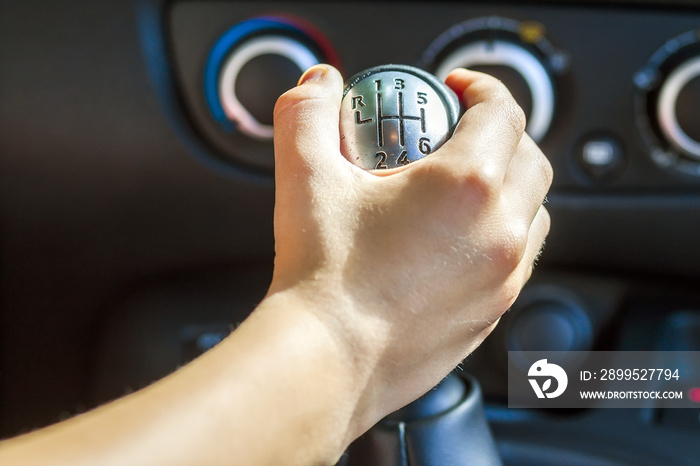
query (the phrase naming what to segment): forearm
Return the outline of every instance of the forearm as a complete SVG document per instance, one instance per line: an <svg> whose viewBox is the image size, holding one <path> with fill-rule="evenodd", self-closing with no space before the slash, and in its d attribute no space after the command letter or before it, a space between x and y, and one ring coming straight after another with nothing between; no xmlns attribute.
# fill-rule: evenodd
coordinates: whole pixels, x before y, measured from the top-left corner
<svg viewBox="0 0 700 466"><path fill-rule="evenodd" d="M351 438L360 382L349 366L345 350L339 346L325 325L288 293L280 293L269 298L226 340L190 365L148 388L86 414L49 428L7 442L0 447L0 463L6 465L51 464L90 465L196 465L333 464Z"/></svg>

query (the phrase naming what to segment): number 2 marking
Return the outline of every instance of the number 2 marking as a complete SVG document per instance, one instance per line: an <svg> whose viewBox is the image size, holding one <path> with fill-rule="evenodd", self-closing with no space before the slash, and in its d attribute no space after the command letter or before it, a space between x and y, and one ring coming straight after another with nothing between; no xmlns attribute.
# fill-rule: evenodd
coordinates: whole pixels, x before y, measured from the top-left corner
<svg viewBox="0 0 700 466"><path fill-rule="evenodd" d="M388 158L387 153L383 151L380 151L375 154L375 157L379 157L380 159L377 163L375 167L375 169L386 169L390 168L386 165L387 156Z"/></svg>

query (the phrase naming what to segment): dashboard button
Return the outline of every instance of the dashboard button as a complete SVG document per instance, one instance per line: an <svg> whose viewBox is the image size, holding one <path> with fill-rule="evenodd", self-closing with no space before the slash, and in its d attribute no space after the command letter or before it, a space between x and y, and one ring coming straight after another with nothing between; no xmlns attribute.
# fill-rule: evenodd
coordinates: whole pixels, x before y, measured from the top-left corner
<svg viewBox="0 0 700 466"><path fill-rule="evenodd" d="M542 299L531 303L519 310L509 329L509 349L513 351L577 351L588 350L590 346L592 329L590 321L585 311L579 306L574 303L560 299Z"/></svg>
<svg viewBox="0 0 700 466"><path fill-rule="evenodd" d="M581 169L588 175L597 180L608 180L619 174L624 165L624 152L621 144L616 137L606 135L597 135L584 138L579 145L577 152L577 161Z"/></svg>

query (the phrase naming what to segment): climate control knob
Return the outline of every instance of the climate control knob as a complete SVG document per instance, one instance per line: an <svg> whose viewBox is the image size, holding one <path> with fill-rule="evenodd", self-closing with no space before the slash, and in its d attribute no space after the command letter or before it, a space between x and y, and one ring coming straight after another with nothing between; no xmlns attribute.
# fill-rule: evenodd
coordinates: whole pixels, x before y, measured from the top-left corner
<svg viewBox="0 0 700 466"><path fill-rule="evenodd" d="M277 97L294 85L304 71L319 62L319 58L306 46L297 40L281 35L267 35L248 40L233 50L222 65L218 83L219 98L226 117L237 124L239 130L251 137L259 139L271 139L273 133L272 120L272 110Z"/></svg>
<svg viewBox="0 0 700 466"><path fill-rule="evenodd" d="M666 43L652 57L647 64L635 77L635 83L639 90L637 97L637 121L643 134L651 149L652 158L658 165L696 176L700 175L700 121L697 117L697 109L700 104L700 40L695 30L674 38Z"/></svg>
<svg viewBox="0 0 700 466"><path fill-rule="evenodd" d="M263 16L249 19L236 24L227 30L213 43L204 67L203 82L203 95L210 117L204 126L207 134L225 157L238 161L255 169L272 170L274 166L272 117L275 102L282 93L295 86L299 78L305 70L317 63L324 62L339 66L337 56L331 44L318 29L301 19L284 16Z"/></svg>
<svg viewBox="0 0 700 466"><path fill-rule="evenodd" d="M697 109L700 102L700 55L686 61L669 75L661 87L658 98L657 117L663 134L675 148L683 152L687 156L700 161L700 121L697 117Z"/></svg>
<svg viewBox="0 0 700 466"><path fill-rule="evenodd" d="M463 67L493 75L505 83L527 115L527 132L537 143L544 138L551 126L556 108L556 91L552 76L566 70L568 63L567 55L555 49L544 37L544 27L538 23L523 23L501 17L492 17L473 20L458 24L447 31L432 44L424 56L425 66L433 70L438 78L443 79L455 68Z"/></svg>

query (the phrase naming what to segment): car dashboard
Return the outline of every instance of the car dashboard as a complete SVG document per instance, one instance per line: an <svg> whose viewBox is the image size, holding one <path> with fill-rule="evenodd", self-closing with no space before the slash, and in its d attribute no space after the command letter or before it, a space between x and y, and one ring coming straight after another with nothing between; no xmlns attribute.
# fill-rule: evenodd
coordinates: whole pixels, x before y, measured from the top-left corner
<svg viewBox="0 0 700 466"><path fill-rule="evenodd" d="M271 138L271 110L277 96L295 84L303 69L316 62L333 63L346 77L384 63L411 64L440 76L459 65L490 72L506 83L528 115L528 131L549 158L556 175L546 203L552 219L551 232L532 279L492 336L461 366L481 382L491 426L505 464L695 464L700 456L700 409L513 410L507 408L507 350L638 351L700 351L700 118L700 2L694 1L316 1L131 0L118 2L0 1L0 268L0 436L7 437L52 423L149 384L207 350L238 325L265 295L273 267L274 162ZM700 387L700 367L692 377Z"/></svg>

